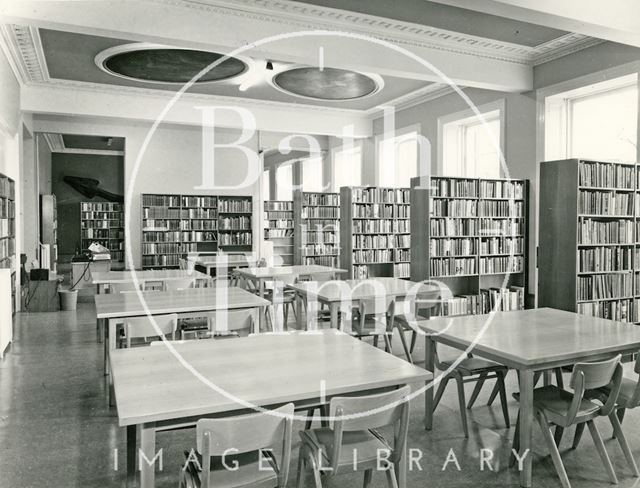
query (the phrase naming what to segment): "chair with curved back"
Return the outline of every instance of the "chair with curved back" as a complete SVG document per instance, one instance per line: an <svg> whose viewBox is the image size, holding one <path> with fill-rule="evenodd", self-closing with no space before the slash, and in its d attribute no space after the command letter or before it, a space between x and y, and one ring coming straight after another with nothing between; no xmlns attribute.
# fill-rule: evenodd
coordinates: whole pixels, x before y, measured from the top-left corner
<svg viewBox="0 0 640 488"><path fill-rule="evenodd" d="M155 324L159 330L160 334L152 322L150 317L145 316L141 317L130 317L124 319L123 324L124 337L121 339L127 348L131 348L133 344L133 339L143 339L142 344L147 344L150 342L146 339L160 337L161 335L166 337L170 335L172 340L176 339L177 326L178 318L177 314L168 314L166 315L154 315L153 318Z"/></svg>
<svg viewBox="0 0 640 488"><path fill-rule="evenodd" d="M176 291L194 288L196 280L195 278L181 278L183 279L166 280L164 286L164 291Z"/></svg>
<svg viewBox="0 0 640 488"><path fill-rule="evenodd" d="M290 466L294 405L290 403L272 411L234 417L199 420L196 425L196 451L185 451L187 462L180 472L180 488L208 488L212 487L229 488L284 488L287 483Z"/></svg>
<svg viewBox="0 0 640 488"><path fill-rule="evenodd" d="M618 484L617 478L598 429L594 421L597 417L608 416L614 413L622 382L622 367L620 363L621 356L619 355L611 359L597 362L575 364L570 381L571 392L554 385L549 385L534 389L533 394L534 414L538 422L551 455L557 473L564 488L570 488L571 486L554 438L550 430L553 425L562 430L574 425L578 428L584 428L585 423L589 429L599 455L612 484ZM590 400L586 394L589 390L596 390L609 387L608 394L597 402ZM519 418L514 435L513 451L519 452ZM517 392L514 397L519 399Z"/></svg>
<svg viewBox="0 0 640 488"><path fill-rule="evenodd" d="M433 287L430 289L420 290L414 299L410 301L405 301L400 304L399 308L409 306L410 310L404 310L405 313L396 314L394 326L398 331L403 348L408 361L413 363L412 356L418 336L416 321L430 318L439 315L441 302L441 292L440 287ZM405 332L412 331L410 348L407 344Z"/></svg>
<svg viewBox="0 0 640 488"><path fill-rule="evenodd" d="M391 296L385 296L371 299L360 300L359 305L358 312L352 322L352 335L359 339L366 337L373 337L373 344L377 348L379 337L383 337L386 352L392 352L392 346L391 339L393 332L393 328L395 312L395 297Z"/></svg>
<svg viewBox="0 0 640 488"><path fill-rule="evenodd" d="M373 472L379 470L378 459L382 450L389 454L389 462L385 470L389 487L397 488L396 469L404 460L403 456L406 449L409 413L409 387L405 386L399 389L388 392L366 396L344 397L333 397L330 402L331 426L300 431L301 443L298 465L297 488L302 488L304 466L311 468L316 488L322 488L321 474L331 477L344 473L351 473L355 471L364 471L364 486L369 487ZM392 446L378 430L387 427L394 427L394 440ZM354 461L354 452L358 453Z"/></svg>

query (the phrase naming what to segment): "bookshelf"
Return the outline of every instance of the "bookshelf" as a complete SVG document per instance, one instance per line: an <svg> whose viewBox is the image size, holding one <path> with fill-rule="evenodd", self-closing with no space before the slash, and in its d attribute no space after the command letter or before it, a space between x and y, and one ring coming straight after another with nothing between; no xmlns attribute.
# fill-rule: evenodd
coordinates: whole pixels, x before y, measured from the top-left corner
<svg viewBox="0 0 640 488"><path fill-rule="evenodd" d="M442 311L443 315L463 315L489 312L495 308L502 310L523 309L527 292L528 266L528 180L444 177L418 178L412 179L411 202L413 210L411 228L411 252L414 259L411 265L411 277L412 281L437 280L451 291L451 296L443 304Z"/></svg>
<svg viewBox="0 0 640 488"><path fill-rule="evenodd" d="M341 202L341 244L343 260L342 265L348 271L351 278L362 279L372 277L389 277L408 278L410 274L410 214L411 208L409 199L410 191L406 188L358 187L343 187L340 194Z"/></svg>
<svg viewBox="0 0 640 488"><path fill-rule="evenodd" d="M112 262L124 264L124 209L123 204L118 203L96 202L80 202L81 249L87 249L92 242L97 242L110 250Z"/></svg>
<svg viewBox="0 0 640 488"><path fill-rule="evenodd" d="M540 220L538 305L623 321L640 322L640 283L639 279L640 263L640 209L638 172L634 163L626 163L571 159L540 163L541 201Z"/></svg>
<svg viewBox="0 0 640 488"><path fill-rule="evenodd" d="M179 258L188 253L238 252L251 251L253 243L252 222L252 196L226 196L163 194L142 194L142 269L163 268L179 268Z"/></svg>
<svg viewBox="0 0 640 488"><path fill-rule="evenodd" d="M264 239L273 242L274 264L279 265L292 265L294 254L294 222L293 201L278 201L273 200L264 202Z"/></svg>
<svg viewBox="0 0 640 488"><path fill-rule="evenodd" d="M11 300L13 313L15 313L16 295L16 254L15 193L15 181L0 173L0 269L9 269L11 285Z"/></svg>
<svg viewBox="0 0 640 488"><path fill-rule="evenodd" d="M341 198L339 193L327 193L305 192L296 189L293 202L295 226L294 235L294 254L295 264L304 265L321 265L335 267L340 267L340 244Z"/></svg>

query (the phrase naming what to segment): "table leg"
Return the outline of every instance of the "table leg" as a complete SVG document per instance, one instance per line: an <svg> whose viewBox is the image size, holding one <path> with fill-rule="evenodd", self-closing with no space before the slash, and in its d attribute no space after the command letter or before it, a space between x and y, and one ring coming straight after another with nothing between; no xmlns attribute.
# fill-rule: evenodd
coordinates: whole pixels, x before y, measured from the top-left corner
<svg viewBox="0 0 640 488"><path fill-rule="evenodd" d="M259 279L257 283L259 297L264 299L265 291L265 284L263 280ZM267 308L263 307L263 312L260 317L260 330L265 330L266 326L266 309ZM273 323L272 326L274 325Z"/></svg>
<svg viewBox="0 0 640 488"><path fill-rule="evenodd" d="M134 488L136 480L135 472L136 464L137 442L137 425L129 425L126 429L126 436L127 450L126 454L127 458L127 477L126 484L127 488Z"/></svg>
<svg viewBox="0 0 640 488"><path fill-rule="evenodd" d="M304 307L303 298L301 294L297 293L296 296L296 306L297 310L296 319L296 327L299 331L303 329L303 323L302 314ZM307 319L307 325L305 326L305 330L309 330L308 323L309 318L307 314L306 321ZM308 315L308 310L306 310L306 311Z"/></svg>
<svg viewBox="0 0 640 488"><path fill-rule="evenodd" d="M339 303L337 302L332 302L329 304L330 308L330 327L334 329L339 329L338 318Z"/></svg>
<svg viewBox="0 0 640 488"><path fill-rule="evenodd" d="M97 335L97 340L98 344L103 342L104 334L104 320L102 319L97 319L96 321Z"/></svg>
<svg viewBox="0 0 640 488"><path fill-rule="evenodd" d="M108 326L103 321L102 328L103 338L102 343L103 341L104 361L104 375L109 375L108 354L108 349L109 345L108 338Z"/></svg>
<svg viewBox="0 0 640 488"><path fill-rule="evenodd" d="M534 373L530 370L519 371L520 385L520 424L519 428L520 454L520 458L523 459L522 464L522 470L520 473L520 485L525 488L531 487L532 483L532 454L531 450L532 446L533 408L533 379Z"/></svg>
<svg viewBox="0 0 640 488"><path fill-rule="evenodd" d="M108 333L108 337L105 341L108 345L108 349L106 350L105 365L105 373L110 375L110 360L109 356L109 352L116 349L117 330L116 332L116 323L115 319L108 319L108 328L107 326Z"/></svg>
<svg viewBox="0 0 640 488"><path fill-rule="evenodd" d="M434 393L434 384L432 379L432 384L425 389L425 430L432 430L433 426ZM434 374L435 379L435 359L436 341L431 336L427 335L425 337L425 364L424 368Z"/></svg>
<svg viewBox="0 0 640 488"><path fill-rule="evenodd" d="M140 455L139 459L140 479L140 488L154 488L155 484L155 469L156 463L162 464L162 451L156 454L156 444L155 440L156 436L155 427L154 423L142 424L140 435Z"/></svg>

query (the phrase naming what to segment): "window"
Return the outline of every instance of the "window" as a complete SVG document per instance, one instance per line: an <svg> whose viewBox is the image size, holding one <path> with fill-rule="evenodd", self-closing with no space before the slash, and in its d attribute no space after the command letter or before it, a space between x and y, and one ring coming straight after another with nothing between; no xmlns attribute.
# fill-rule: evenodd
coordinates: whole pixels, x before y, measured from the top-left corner
<svg viewBox="0 0 640 488"><path fill-rule="evenodd" d="M358 186L362 184L362 148L359 144L354 147L335 151L333 159L333 191L337 193L342 186Z"/></svg>
<svg viewBox="0 0 640 488"><path fill-rule="evenodd" d="M585 158L629 162L634 162L637 158L636 146L637 142L638 92L637 75L629 75L564 92L545 99L545 159Z"/></svg>
<svg viewBox="0 0 640 488"><path fill-rule="evenodd" d="M501 156L501 109L484 112L481 111L484 121L475 115L468 116L456 120L446 121L448 117L441 120L442 175L447 176L491 178L500 178Z"/></svg>
<svg viewBox="0 0 640 488"><path fill-rule="evenodd" d="M267 201L271 199L270 196L270 170L264 170L262 176L262 188L263 200Z"/></svg>
<svg viewBox="0 0 640 488"><path fill-rule="evenodd" d="M410 179L418 175L418 143L417 132L413 131L402 135L391 138L381 140L378 144L378 164L379 182L380 186L399 187L410 187Z"/></svg>
<svg viewBox="0 0 640 488"><path fill-rule="evenodd" d="M277 167L276 172L276 200L293 200L293 163L284 163Z"/></svg>
<svg viewBox="0 0 640 488"><path fill-rule="evenodd" d="M323 179L323 159L320 157L306 159L301 162L302 176L302 191L309 192L321 192L324 190Z"/></svg>

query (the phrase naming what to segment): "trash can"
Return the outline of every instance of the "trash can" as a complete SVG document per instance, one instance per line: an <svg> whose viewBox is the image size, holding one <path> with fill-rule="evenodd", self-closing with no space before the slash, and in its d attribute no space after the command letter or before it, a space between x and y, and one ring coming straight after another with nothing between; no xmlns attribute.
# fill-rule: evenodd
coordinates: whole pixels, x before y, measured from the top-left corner
<svg viewBox="0 0 640 488"><path fill-rule="evenodd" d="M62 311L75 311L77 306L78 290L59 290L60 304Z"/></svg>

